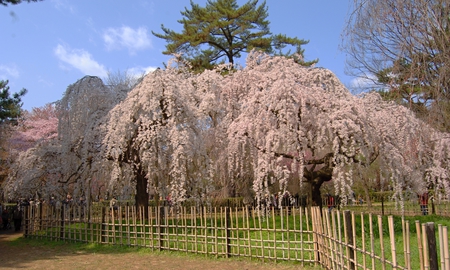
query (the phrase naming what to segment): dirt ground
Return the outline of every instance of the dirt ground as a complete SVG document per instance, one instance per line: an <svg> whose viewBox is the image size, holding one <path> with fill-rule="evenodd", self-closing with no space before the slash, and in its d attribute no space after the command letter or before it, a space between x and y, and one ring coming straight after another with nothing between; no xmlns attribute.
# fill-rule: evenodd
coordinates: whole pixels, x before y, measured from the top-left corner
<svg viewBox="0 0 450 270"><path fill-rule="evenodd" d="M43 269L47 270L56 269L146 269L162 269L166 270L173 269L206 269L211 270L234 269L257 269L266 270L275 269L279 270L290 269L313 269L311 268L303 268L299 265L251 261L247 260L227 259L215 259L196 256L173 253L164 253L136 250L128 250L120 252L110 252L94 251L84 248L76 247L72 244L57 243L54 245L39 245L38 240L30 240L23 238L22 233L17 233L12 230L5 231L1 229L0 234L0 269Z"/></svg>

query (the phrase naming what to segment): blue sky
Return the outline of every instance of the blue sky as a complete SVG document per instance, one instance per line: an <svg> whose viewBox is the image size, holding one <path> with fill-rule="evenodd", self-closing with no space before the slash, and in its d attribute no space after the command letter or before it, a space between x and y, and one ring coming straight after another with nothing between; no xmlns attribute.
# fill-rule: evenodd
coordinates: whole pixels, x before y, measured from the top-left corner
<svg viewBox="0 0 450 270"><path fill-rule="evenodd" d="M2 38L0 54L0 79L9 79L12 93L24 88L29 91L23 99L23 108L29 110L61 99L67 87L86 75L94 75L104 78L108 72L126 71L133 73L140 73L162 66L170 57L162 54L166 43L152 35L151 31L162 33L161 24L175 31L181 31L181 25L176 21L182 18L180 11L190 6L190 0L135 0L129 1L107 0L45 0L37 3L26 3L6 7L0 6L0 33ZM338 49L341 42L341 35L348 13L348 0L267 0L271 33L283 34L309 40L309 44L304 46L306 60L320 59L317 66L329 69L335 73L345 85L349 86L353 79L344 74L345 54ZM203 7L206 0L194 0ZM244 63L246 59L240 59L236 62ZM238 0L239 5L247 0Z"/></svg>

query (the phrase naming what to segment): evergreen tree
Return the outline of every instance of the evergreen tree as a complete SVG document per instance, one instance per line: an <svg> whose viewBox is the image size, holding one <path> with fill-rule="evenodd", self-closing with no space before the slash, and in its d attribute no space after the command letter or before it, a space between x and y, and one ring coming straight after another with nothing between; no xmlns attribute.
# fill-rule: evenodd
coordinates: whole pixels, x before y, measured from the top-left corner
<svg viewBox="0 0 450 270"><path fill-rule="evenodd" d="M21 105L22 107L21 98L27 93L27 89L23 89L17 93L14 93L11 97L9 90L8 81L0 80L0 123L1 123L7 120L13 120L20 116L21 112Z"/></svg>
<svg viewBox="0 0 450 270"><path fill-rule="evenodd" d="M265 1L259 6L257 0L251 0L239 7L236 0L208 0L204 8L191 1L191 9L186 8L181 13L184 18L178 21L183 27L181 34L162 26L163 34L152 32L154 35L167 41L166 49L163 53L169 55L177 53L184 53L183 58L191 62L195 70L209 69L216 64L226 61L233 65L235 59L240 57L242 53L247 53L253 49L276 55L281 55L294 58L297 62L303 65L310 65L318 61L303 62L303 50L301 46L309 42L292 36L288 37L282 34L274 35L270 32L267 7ZM289 47L295 48L292 52Z"/></svg>
<svg viewBox="0 0 450 270"><path fill-rule="evenodd" d="M7 6L8 6L8 4L14 5L19 4L23 2L22 0L0 0L0 5ZM35 2L42 1L44 0L27 0L25 1L29 3L31 2Z"/></svg>

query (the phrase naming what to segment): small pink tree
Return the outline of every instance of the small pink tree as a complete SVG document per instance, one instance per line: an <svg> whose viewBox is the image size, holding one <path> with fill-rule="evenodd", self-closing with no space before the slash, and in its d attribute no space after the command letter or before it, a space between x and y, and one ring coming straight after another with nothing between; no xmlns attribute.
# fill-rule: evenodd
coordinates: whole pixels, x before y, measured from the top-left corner
<svg viewBox="0 0 450 270"><path fill-rule="evenodd" d="M57 137L58 119L55 107L53 104L46 104L44 107L33 108L31 112L25 111L23 115L19 121L14 133L10 140L11 147L17 152L25 151L31 147L37 142L49 140Z"/></svg>
<svg viewBox="0 0 450 270"><path fill-rule="evenodd" d="M5 190L9 198L16 198L20 195L25 197L34 196L37 191L43 191L44 182L49 182L49 177L48 170L45 172L40 169L45 168L49 169L52 165L44 163L51 160L50 159L41 164L44 158L48 157L48 153L44 154L43 150L52 144L57 135L58 118L55 107L51 104L48 104L43 107L37 108L33 108L31 112L25 111L19 120L17 125L13 127L14 131L9 139L10 169L8 177L5 186Z"/></svg>

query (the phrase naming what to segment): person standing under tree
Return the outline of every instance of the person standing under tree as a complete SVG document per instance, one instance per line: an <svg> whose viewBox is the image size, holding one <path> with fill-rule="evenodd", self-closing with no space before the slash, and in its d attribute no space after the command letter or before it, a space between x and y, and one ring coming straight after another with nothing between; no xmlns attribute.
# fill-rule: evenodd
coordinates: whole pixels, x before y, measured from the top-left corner
<svg viewBox="0 0 450 270"><path fill-rule="evenodd" d="M419 198L419 202L421 210L423 215L428 215L428 192L425 191L422 195L418 195Z"/></svg>
<svg viewBox="0 0 450 270"><path fill-rule="evenodd" d="M332 211L335 205L334 201L334 197L330 194L327 194L327 205L330 213Z"/></svg>

